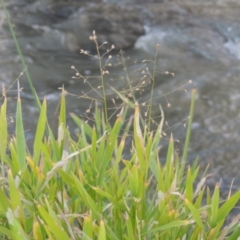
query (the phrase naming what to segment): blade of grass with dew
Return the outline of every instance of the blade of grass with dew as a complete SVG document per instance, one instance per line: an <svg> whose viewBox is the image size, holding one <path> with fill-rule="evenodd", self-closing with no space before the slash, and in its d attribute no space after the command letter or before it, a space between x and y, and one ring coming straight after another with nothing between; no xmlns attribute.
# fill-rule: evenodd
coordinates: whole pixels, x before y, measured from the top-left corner
<svg viewBox="0 0 240 240"><path fill-rule="evenodd" d="M26 72L27 79L33 96L35 101L35 103L38 109L40 110L40 107L39 102L37 98L36 92L33 86L31 78L26 65L22 52L15 34L15 32L11 22L10 16L7 9L5 5L5 1L3 0L2 0L2 4L6 17L11 34L13 39L19 56L21 61L21 63Z"/></svg>
<svg viewBox="0 0 240 240"><path fill-rule="evenodd" d="M20 96L20 92L19 81L18 83L18 97L17 101L16 120L16 140L17 152L18 162L20 170L23 170L26 166L26 145L24 129L23 125L22 114L21 101Z"/></svg>
<svg viewBox="0 0 240 240"><path fill-rule="evenodd" d="M45 97L42 104L39 118L37 126L37 128L34 141L34 157L33 157L36 164L39 159L41 151L42 140L45 132L47 116L46 117L47 113L46 97Z"/></svg>

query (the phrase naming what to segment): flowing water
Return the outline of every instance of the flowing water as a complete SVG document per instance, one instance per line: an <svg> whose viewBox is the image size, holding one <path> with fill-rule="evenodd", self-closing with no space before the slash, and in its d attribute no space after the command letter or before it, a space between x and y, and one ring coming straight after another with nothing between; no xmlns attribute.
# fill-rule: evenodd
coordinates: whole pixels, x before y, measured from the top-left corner
<svg viewBox="0 0 240 240"><path fill-rule="evenodd" d="M184 141L185 125L190 104L191 88L195 85L197 89L197 97L190 151L190 158L194 159L198 155L202 166L210 165L210 171L214 174L210 181L216 182L222 177L224 182L229 184L232 178L239 179L240 152L239 154L240 138L240 28L238 15L240 8L236 1L229 1L229 5L225 5L220 1L196 1L192 4L182 0L176 4L172 1L159 1L162 3L152 3L146 4L140 1L123 1L140 10L139 14L146 13L147 17L145 23L146 34L138 38L134 47L126 50L126 56L131 56L130 62L139 61L134 65L129 66L129 70L133 79L138 79L141 73L133 73L142 66L141 61L145 59L153 59L158 42L161 46L156 62L157 71L155 88L154 109L158 109L158 104L162 105L166 114L168 123L165 127L167 138L172 131L179 143L176 143L181 150ZM64 84L67 91L74 95L68 95L68 111L83 116L91 103L75 97L89 91L89 85L84 84L82 80L71 78L76 73L70 68L73 64L83 75L96 75L98 71L98 63L93 57L85 56L73 51L75 48L73 36L84 36L88 34L85 29L79 29L73 17L67 18L68 15L77 16L84 8L77 11L71 8L63 10L60 16L51 17L50 4L45 1L17 1L12 0L8 2L8 7L20 45L22 50L34 85L40 97L47 96L49 116L54 122L54 114L59 100L60 92L59 88ZM14 119L17 85L13 84L23 70L8 28L4 12L1 7L0 49L1 53L0 62L0 81L10 88L8 93L9 99L9 120ZM31 141L37 119L37 110L28 86L25 74L20 79L20 84L23 89L22 96L24 119L27 139ZM124 82L111 80L110 78L121 79L122 74L121 67L116 67L108 81L117 89L122 89ZM141 97L142 102L149 97L149 91L145 91ZM93 85L96 89L99 84L96 80ZM10 130L12 131L14 123L9 123ZM89 94L93 97L97 94L93 91ZM83 50L93 50L93 44L89 48ZM164 74L167 72L175 74ZM89 46L84 43L84 47ZM188 83L192 79L192 84ZM168 103L172 106L167 107Z"/></svg>

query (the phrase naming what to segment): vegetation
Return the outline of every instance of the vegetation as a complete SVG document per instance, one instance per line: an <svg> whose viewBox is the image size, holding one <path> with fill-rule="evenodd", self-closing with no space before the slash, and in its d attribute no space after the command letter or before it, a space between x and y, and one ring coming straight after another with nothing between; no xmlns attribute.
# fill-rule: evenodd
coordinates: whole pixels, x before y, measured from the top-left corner
<svg viewBox="0 0 240 240"><path fill-rule="evenodd" d="M7 94L3 91L4 100L0 110L0 148L1 168L0 207L0 234L2 239L105 239L224 239L236 239L240 234L240 230L238 222L240 215L236 216L227 226L225 220L240 198L240 191L228 196L227 200L221 202L218 183L212 194L205 184L205 175L200 182L196 182L199 171L199 167L187 167L186 162L192 122L196 89L193 89L187 132L182 156L179 156L174 146L174 140L172 136L169 141L165 164L161 164L159 158L160 144L163 134L164 113L160 106L161 119L154 131L152 129L152 105L153 91L147 107L148 117L142 116L140 105L135 99L134 94L135 89L129 80L129 93L121 92L111 88L123 102L117 108L118 113L114 124L110 124L108 114L108 103L104 78L107 73L103 63L95 33L89 38L96 44L99 63L102 95L103 109L96 105L92 125L74 114L70 114L79 130L78 135L73 137L67 126L66 117L66 91L62 88L57 136L56 138L47 120L47 103L45 98L41 104L36 94L35 98L40 109L38 122L33 143L33 152L28 151L24 133L21 105L20 88L17 103L15 136L11 138L8 133L7 110ZM129 135L131 155L128 160L124 155ZM127 119L128 111L134 111L134 118ZM73 67L76 71L76 77L85 78ZM155 81L153 72L151 80L152 85ZM82 49L82 54L89 54ZM128 97L130 91L132 98Z"/></svg>

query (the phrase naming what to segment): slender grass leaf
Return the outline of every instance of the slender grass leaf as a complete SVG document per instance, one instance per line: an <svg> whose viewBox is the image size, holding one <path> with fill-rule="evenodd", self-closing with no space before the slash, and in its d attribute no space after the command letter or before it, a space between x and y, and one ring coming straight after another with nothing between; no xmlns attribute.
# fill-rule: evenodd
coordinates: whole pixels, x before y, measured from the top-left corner
<svg viewBox="0 0 240 240"><path fill-rule="evenodd" d="M64 86L62 86L62 92L61 97L60 110L59 119L59 123L58 127L59 126L63 125L64 128L66 128L66 108L65 93Z"/></svg>
<svg viewBox="0 0 240 240"><path fill-rule="evenodd" d="M54 217L49 214L43 207L39 205L38 208L39 211L44 221L46 222L49 229L53 234L56 238L57 239L66 240L70 240L70 239L62 227L56 222ZM45 225L44 226L45 228Z"/></svg>
<svg viewBox="0 0 240 240"><path fill-rule="evenodd" d="M190 210L192 214L192 216L195 221L199 227L203 229L204 228L200 215L199 211L195 208L193 204L187 199L185 199L185 203L186 205Z"/></svg>
<svg viewBox="0 0 240 240"><path fill-rule="evenodd" d="M162 226L155 227L151 229L146 232L142 233L142 236L144 236L151 233L151 234L155 234L159 232L160 231L167 231L173 228L186 226L190 224L192 224L195 222L191 220L177 220L179 221L174 221L169 223Z"/></svg>
<svg viewBox="0 0 240 240"><path fill-rule="evenodd" d="M11 227L11 232L14 240L30 240L30 238L25 232L18 220L16 218L12 210L9 208L6 213L7 218L9 223Z"/></svg>
<svg viewBox="0 0 240 240"><path fill-rule="evenodd" d="M104 221L102 220L101 219L100 223L98 237L98 239L104 240L108 239L106 237L106 233Z"/></svg>
<svg viewBox="0 0 240 240"><path fill-rule="evenodd" d="M219 186L218 183L215 187L215 189L212 197L211 206L212 215L211 218L212 218L211 221L211 226L214 227L216 226L218 218L219 201Z"/></svg>
<svg viewBox="0 0 240 240"><path fill-rule="evenodd" d="M89 215L84 217L83 226L83 238L81 239L85 240L89 240L93 239L93 227L92 216L91 214Z"/></svg>
<svg viewBox="0 0 240 240"><path fill-rule="evenodd" d="M45 97L41 108L41 109L36 131L34 143L34 159L36 164L39 159L41 151L42 140L45 132L46 122L47 107L46 104L46 99Z"/></svg>
<svg viewBox="0 0 240 240"><path fill-rule="evenodd" d="M5 159L6 151L8 140L8 133L7 118L6 114L7 108L7 102L6 98L4 98L4 102L1 107L0 116L0 149L1 159L3 160Z"/></svg>
<svg viewBox="0 0 240 240"><path fill-rule="evenodd" d="M82 182L75 176L73 176L73 178L75 182L76 189L81 198L84 203L88 208L90 210L93 212L95 218L99 219L99 213L101 213L101 211L99 211L98 207L95 202L92 198L88 193L82 184Z"/></svg>
<svg viewBox="0 0 240 240"><path fill-rule="evenodd" d="M10 197L12 209L16 212L18 212L18 215L22 225L25 227L25 218L23 210L22 205L21 199L19 191L16 186L13 178L12 175L11 171L9 169L8 174L8 181L9 185Z"/></svg>
<svg viewBox="0 0 240 240"><path fill-rule="evenodd" d="M7 237L9 239L13 239L12 231L7 228L0 226L0 233Z"/></svg>
<svg viewBox="0 0 240 240"><path fill-rule="evenodd" d="M17 102L16 120L16 135L17 153L18 161L20 169L23 170L26 166L26 144L24 131L22 119L22 114L21 101L19 96Z"/></svg>
<svg viewBox="0 0 240 240"><path fill-rule="evenodd" d="M218 212L218 218L217 216L218 221L221 221L225 219L236 204L240 199L240 191L237 192L228 199L220 208Z"/></svg>
<svg viewBox="0 0 240 240"><path fill-rule="evenodd" d="M195 87L192 91L192 97L190 111L188 124L186 136L184 147L182 159L182 162L185 163L186 161L189 148L190 136L191 134L192 124L194 113L195 97L196 93L196 89Z"/></svg>

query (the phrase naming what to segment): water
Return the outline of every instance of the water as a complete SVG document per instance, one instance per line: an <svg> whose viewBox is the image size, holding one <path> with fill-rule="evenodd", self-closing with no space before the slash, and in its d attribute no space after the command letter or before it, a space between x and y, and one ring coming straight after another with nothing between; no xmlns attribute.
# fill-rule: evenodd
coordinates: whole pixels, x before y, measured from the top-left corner
<svg viewBox="0 0 240 240"><path fill-rule="evenodd" d="M240 32L238 15L239 9L233 5L223 8L214 6L216 11L210 14L198 1L193 7L190 3L177 6L166 2L162 4L148 5L140 2L136 7L145 11L153 11L154 20L150 18L146 20L147 34L138 39L133 48L126 51L126 56L131 56L129 63L139 60L136 64L129 64L129 70L132 79L138 80L141 73L138 68L142 67L141 60L146 59L153 59L157 42L161 45L160 51L156 61L157 67L154 104L155 114L158 115L158 104L162 105L166 113L168 123L165 127L167 138L172 132L178 141L177 146L181 149L184 141L185 125L190 104L191 89L195 84L197 88L197 98L190 153L191 160L198 156L203 167L210 163L210 171L214 173L211 179L213 184L222 177L227 182L234 177L239 178L238 167L240 160L239 150L240 138L239 112L240 106L240 87L239 80L240 72L239 68L240 58ZM73 36L76 22L67 21L64 14L69 14L73 10L69 8L67 12L62 12L61 18L49 17L49 8L44 9L44 0L41 6L37 8L37 2L26 5L12 1L9 8L15 27L18 39L25 57L26 62L35 87L41 99L46 95L48 100L48 110L50 119L54 122L54 113L58 104L60 93L59 89L63 84L68 92L72 94L67 97L68 103L68 111L84 116L92 101L76 98L89 90L89 86L81 80L71 78L75 73L71 68L72 64L85 75L96 75L98 71L98 62L92 57L84 56L74 52L74 40ZM13 84L9 91L9 115L14 119L16 88L14 82L23 70L4 17L4 13L1 8L0 49L1 53L0 64L1 76L0 81L9 87ZM20 79L20 84L23 89L22 96L24 119L27 129L26 134L27 138L30 142L37 120L36 116L37 111L24 74ZM114 85L117 89L121 89L125 83L121 78L124 74L121 66L112 69L106 81ZM149 92L148 87L141 97L140 102L149 98ZM98 88L100 84L96 78L92 83L94 88ZM91 91L89 96L96 96L96 92ZM81 34L89 34L84 29ZM164 14L161 13L163 6L165 10ZM87 50L92 50L92 44L90 46ZM71 31L65 31L68 26ZM197 13L197 9L204 9ZM14 124L10 123L11 130ZM111 93L110 87L107 91ZM116 81L111 81L112 77ZM172 107L167 107L168 103ZM190 79L193 83L189 84Z"/></svg>

